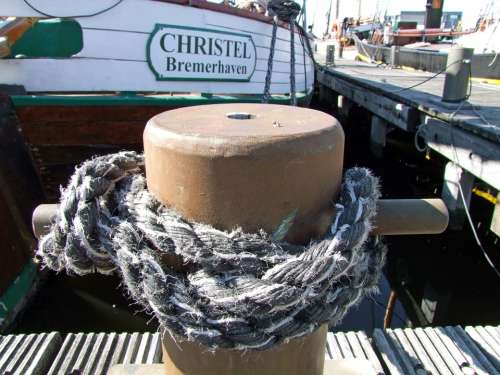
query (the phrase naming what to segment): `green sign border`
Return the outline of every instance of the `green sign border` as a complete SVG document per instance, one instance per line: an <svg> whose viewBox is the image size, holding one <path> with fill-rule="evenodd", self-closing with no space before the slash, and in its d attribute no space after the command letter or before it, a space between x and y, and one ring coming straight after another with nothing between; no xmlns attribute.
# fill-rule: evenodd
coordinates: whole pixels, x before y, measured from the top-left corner
<svg viewBox="0 0 500 375"><path fill-rule="evenodd" d="M256 47L251 35L224 31L201 28L166 24L156 24L148 39L146 47L146 58L149 67L154 74L157 81L208 81L231 82L249 82L255 72L257 60L257 54ZM161 76L152 65L150 53L152 38L157 34L155 33L165 28L173 28L187 30L195 30L221 34L232 35L248 38L254 47L254 65L251 74L246 79L232 79L210 78L188 78L170 77L172 78Z"/></svg>

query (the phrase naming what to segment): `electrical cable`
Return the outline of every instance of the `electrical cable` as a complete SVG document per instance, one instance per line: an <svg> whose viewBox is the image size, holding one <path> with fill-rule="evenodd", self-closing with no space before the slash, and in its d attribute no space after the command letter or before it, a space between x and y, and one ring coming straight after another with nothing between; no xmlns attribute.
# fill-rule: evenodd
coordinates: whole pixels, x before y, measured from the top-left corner
<svg viewBox="0 0 500 375"><path fill-rule="evenodd" d="M447 69L455 64L464 62L462 61L464 60L457 60L452 63L448 65L444 68L430 77L418 83L408 87L403 88L393 91L388 91L391 93L398 93L409 90L413 88L417 87L430 81L446 71ZM466 100L469 98L465 99Z"/></svg>
<svg viewBox="0 0 500 375"><path fill-rule="evenodd" d="M458 182L458 188L463 205L466 216L472 232L476 242L478 246L482 252L485 259L489 265L500 279L500 271L496 267L486 251L482 243L474 226L461 184ZM469 70L469 93L465 99L461 103L459 107L450 115L450 120L459 112L463 105L468 99L471 95L472 91L472 83L471 78L472 74L471 69L471 63L468 64ZM459 165L459 159L458 154L456 150L454 136L453 132L455 127L450 126L450 133L452 149L454 154L454 159L455 164Z"/></svg>
<svg viewBox="0 0 500 375"><path fill-rule="evenodd" d="M461 184L458 182L458 188L468 222L476 242L482 253L485 259L489 265L500 279L500 271L496 267L486 251L482 243L474 226L470 213ZM459 112L470 97L472 93L472 79L471 65L472 64L468 63L469 73L469 91L466 97L461 102L457 108L450 116L450 122L455 115ZM450 132L451 144L454 156L453 162L457 165L459 165L459 159L458 154L456 150L454 136L454 127L452 124L450 127Z"/></svg>

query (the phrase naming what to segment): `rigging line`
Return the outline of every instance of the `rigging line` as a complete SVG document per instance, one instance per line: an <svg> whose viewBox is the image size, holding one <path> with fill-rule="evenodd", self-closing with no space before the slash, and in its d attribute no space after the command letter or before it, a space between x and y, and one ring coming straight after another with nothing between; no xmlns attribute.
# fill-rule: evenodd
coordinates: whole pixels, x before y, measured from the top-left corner
<svg viewBox="0 0 500 375"><path fill-rule="evenodd" d="M302 44L305 40L305 44L307 48L304 49L304 45L302 45L303 49L305 50L312 61L314 66L318 65L315 59L313 50L312 49L309 38L306 32L300 25L296 23L295 26L299 31L299 32L303 37L304 38L300 40Z"/></svg>
<svg viewBox="0 0 500 375"><path fill-rule="evenodd" d="M314 28L314 26L316 18L318 7L318 1L316 1L315 4L314 12L311 25L312 25L311 32Z"/></svg>
<svg viewBox="0 0 500 375"><path fill-rule="evenodd" d="M33 5L27 0L23 0L25 4L33 10L39 13L44 16L54 18L80 18L91 17L99 15L104 13L114 8L123 2L125 0L117 0L115 3L108 7L104 9L97 11L93 13L81 15L66 15L68 16L53 15L46 13L37 8Z"/></svg>
<svg viewBox="0 0 500 375"><path fill-rule="evenodd" d="M330 25L331 11L333 3L333 0L330 0L329 11L328 9L327 16L327 24L325 34L326 36L329 33L330 29Z"/></svg>
<svg viewBox="0 0 500 375"><path fill-rule="evenodd" d="M303 35L300 29L298 33L299 34L299 38L303 51L303 56L304 74L305 90L304 90L307 94L307 75L306 56L306 50L303 39Z"/></svg>

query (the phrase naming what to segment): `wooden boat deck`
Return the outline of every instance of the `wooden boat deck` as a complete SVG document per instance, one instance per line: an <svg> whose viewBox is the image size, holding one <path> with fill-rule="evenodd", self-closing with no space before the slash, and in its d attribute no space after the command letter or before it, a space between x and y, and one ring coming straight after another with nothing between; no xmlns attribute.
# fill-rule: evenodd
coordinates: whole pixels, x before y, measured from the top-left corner
<svg viewBox="0 0 500 375"><path fill-rule="evenodd" d="M358 363L369 363L372 372L364 375L401 375L488 374L500 374L500 327L485 326L487 327L445 327L385 330L375 329L371 339L363 332L328 332L325 359L331 361L347 360L362 361ZM156 364L161 362L161 341L159 333L90 333L66 334L64 341L61 334L54 332L40 334L0 336L0 374L82 374L105 374L114 364Z"/></svg>

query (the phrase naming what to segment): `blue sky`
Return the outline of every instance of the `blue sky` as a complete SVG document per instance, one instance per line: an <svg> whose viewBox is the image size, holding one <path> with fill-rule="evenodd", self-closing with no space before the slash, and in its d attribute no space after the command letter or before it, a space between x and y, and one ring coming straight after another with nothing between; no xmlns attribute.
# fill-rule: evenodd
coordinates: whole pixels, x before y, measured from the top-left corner
<svg viewBox="0 0 500 375"><path fill-rule="evenodd" d="M383 15L387 9L387 14L392 15L399 14L401 10L425 10L426 0L362 0L362 15L368 17L374 14L378 6ZM481 11L486 7L490 0L444 0L444 11L462 11L464 15L464 25L465 27L474 25ZM324 32L326 25L326 15L331 0L307 0L308 24L312 23L314 14L317 14L314 21L315 27L315 33ZM340 12L341 16L356 16L357 14L359 0L340 0ZM496 0L494 7L497 14L500 12L500 0ZM304 0L295 0L300 3ZM336 0L333 0L334 5Z"/></svg>

